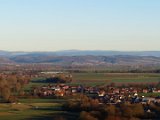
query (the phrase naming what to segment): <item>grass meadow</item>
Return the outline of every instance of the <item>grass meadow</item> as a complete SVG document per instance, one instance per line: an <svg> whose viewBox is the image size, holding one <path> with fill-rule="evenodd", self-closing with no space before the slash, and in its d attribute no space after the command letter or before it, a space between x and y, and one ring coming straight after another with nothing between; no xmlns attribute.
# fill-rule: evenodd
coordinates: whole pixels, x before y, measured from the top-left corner
<svg viewBox="0 0 160 120"><path fill-rule="evenodd" d="M140 84L145 83L143 84L150 83L156 83L160 82L160 74L150 73L74 73L73 76L73 80L72 85L73 83L77 84L94 85L99 85L103 84L101 85L112 83L114 82L116 84L129 84L131 83L136 84L134 83L138 84L138 83Z"/></svg>

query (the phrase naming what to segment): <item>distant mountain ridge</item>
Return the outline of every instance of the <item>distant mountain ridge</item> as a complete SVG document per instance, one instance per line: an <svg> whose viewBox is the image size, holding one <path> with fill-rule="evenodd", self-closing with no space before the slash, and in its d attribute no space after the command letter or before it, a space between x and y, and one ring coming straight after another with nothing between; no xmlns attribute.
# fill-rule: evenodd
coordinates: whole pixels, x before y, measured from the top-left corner
<svg viewBox="0 0 160 120"><path fill-rule="evenodd" d="M93 56L89 55L85 56L52 56L44 55L46 56L41 55L37 56L37 55L32 56L26 55L21 55L23 56L18 56L10 58L10 60L11 60L18 63L52 63L60 65L98 65L115 64L127 65L132 64L148 64L146 65L153 64L160 64L160 57L142 56L130 56L124 55L118 56Z"/></svg>
<svg viewBox="0 0 160 120"><path fill-rule="evenodd" d="M14 52L4 51L0 51L0 56L10 57L24 55L47 55L62 56L85 56L89 55L96 56L109 56L122 55L137 56L147 56L160 57L160 51L115 51L99 50L62 50L64 51L43 52Z"/></svg>
<svg viewBox="0 0 160 120"><path fill-rule="evenodd" d="M0 64L13 63L52 63L56 65L108 65L112 64L119 65L160 65L160 51L153 51L131 52L111 51L90 51L72 50L68 50L66 51L46 52L16 52L0 51Z"/></svg>

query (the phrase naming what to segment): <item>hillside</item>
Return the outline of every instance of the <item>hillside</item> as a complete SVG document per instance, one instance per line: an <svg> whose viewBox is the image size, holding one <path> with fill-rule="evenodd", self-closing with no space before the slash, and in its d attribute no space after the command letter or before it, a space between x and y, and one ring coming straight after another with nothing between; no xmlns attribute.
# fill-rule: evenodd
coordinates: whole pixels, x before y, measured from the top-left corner
<svg viewBox="0 0 160 120"><path fill-rule="evenodd" d="M0 64L8 64L13 63L15 62L11 60L11 59L3 57L0 57Z"/></svg>
<svg viewBox="0 0 160 120"><path fill-rule="evenodd" d="M157 51L157 52L152 51L148 52L126 52L106 51L82 51L74 50L70 50L68 51L48 52L14 52L0 51L0 62L1 64L6 63L52 63L56 65L101 65L146 65L160 65L160 52Z"/></svg>
<svg viewBox="0 0 160 120"><path fill-rule="evenodd" d="M128 65L141 65L139 64L145 65L160 64L160 57L142 56L58 56L40 55L31 55L33 56L27 55L21 55L23 56L18 56L10 58L10 60L11 60L18 63L53 63L59 65L106 65L111 64Z"/></svg>

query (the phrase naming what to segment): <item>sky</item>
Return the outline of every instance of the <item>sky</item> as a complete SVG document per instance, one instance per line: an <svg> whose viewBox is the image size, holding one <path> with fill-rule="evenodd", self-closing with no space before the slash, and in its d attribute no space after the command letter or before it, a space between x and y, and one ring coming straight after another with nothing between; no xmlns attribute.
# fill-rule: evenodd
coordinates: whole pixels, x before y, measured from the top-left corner
<svg viewBox="0 0 160 120"><path fill-rule="evenodd" d="M0 0L0 50L17 51L48 51L69 50L73 49L84 50L107 50L130 51L160 51L160 0Z"/></svg>

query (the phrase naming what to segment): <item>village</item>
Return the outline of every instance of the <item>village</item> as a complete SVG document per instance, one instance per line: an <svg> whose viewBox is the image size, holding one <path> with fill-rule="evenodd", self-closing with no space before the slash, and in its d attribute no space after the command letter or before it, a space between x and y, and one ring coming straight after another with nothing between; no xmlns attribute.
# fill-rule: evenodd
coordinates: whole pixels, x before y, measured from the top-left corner
<svg viewBox="0 0 160 120"><path fill-rule="evenodd" d="M55 96L59 97L72 96L79 94L82 94L94 99L98 99L100 105L101 104L111 104L130 103L140 103L145 104L156 103L160 103L160 96L146 96L142 94L144 94L151 93L156 94L160 93L160 89L153 87L148 87L144 88L138 87L127 87L109 86L111 85L100 87L102 86L96 87L86 86L80 85L76 86L64 84L50 84L46 86L44 85L40 87L33 88L32 93L32 95L37 96L43 97L44 98L50 96Z"/></svg>

